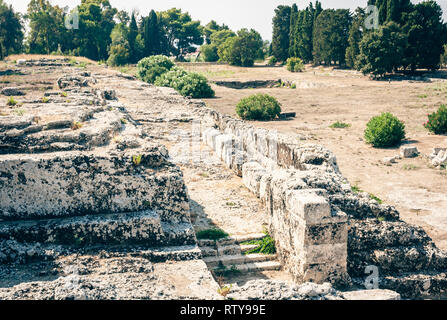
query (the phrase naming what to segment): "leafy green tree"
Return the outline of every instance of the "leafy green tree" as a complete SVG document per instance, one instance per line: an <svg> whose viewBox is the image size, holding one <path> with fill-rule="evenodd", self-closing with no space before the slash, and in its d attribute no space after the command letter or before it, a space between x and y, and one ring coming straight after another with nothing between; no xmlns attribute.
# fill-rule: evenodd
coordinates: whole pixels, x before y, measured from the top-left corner
<svg viewBox="0 0 447 320"><path fill-rule="evenodd" d="M263 44L262 38L259 33L252 29L250 31L246 29L241 29L235 37L228 38L220 47L219 45L218 54L221 61L234 65L248 67L252 67L256 59L264 59Z"/></svg>
<svg viewBox="0 0 447 320"><path fill-rule="evenodd" d="M200 49L203 60L207 62L214 62L219 60L218 49L228 38L237 36L234 32L228 29L221 29L223 30L215 31L210 35L209 44L202 45Z"/></svg>
<svg viewBox="0 0 447 320"><path fill-rule="evenodd" d="M0 60L6 56L12 53L17 52L22 49L24 35L23 32L23 28L20 14L13 11L12 5L7 5L1 0L0 1Z"/></svg>
<svg viewBox="0 0 447 320"><path fill-rule="evenodd" d="M117 8L112 8L108 0L82 0L80 6L78 7L79 15L79 30L74 30L77 32L73 32L74 38L74 42L78 48L78 54L94 60L106 60L108 57L108 49L111 43L111 33L116 23L114 19L118 12Z"/></svg>
<svg viewBox="0 0 447 320"><path fill-rule="evenodd" d="M228 29L224 29L226 30L221 30L216 32L212 34L210 39L212 44L214 44L218 47L224 43L228 38L236 36L236 33Z"/></svg>
<svg viewBox="0 0 447 320"><path fill-rule="evenodd" d="M278 61L286 61L289 56L290 34L291 7L287 6L279 5L275 10L275 15L273 19L273 25L272 48L272 53Z"/></svg>
<svg viewBox="0 0 447 320"><path fill-rule="evenodd" d="M63 13L61 8L57 6L52 6L48 0L31 0L28 6L26 17L29 21L30 33L29 31L28 39L29 53L45 53L49 54L54 51L57 51L61 40L61 32L64 28Z"/></svg>
<svg viewBox="0 0 447 320"><path fill-rule="evenodd" d="M331 61L337 62L342 66L345 62L346 49L348 46L349 31L351 24L351 18L349 10L345 9L327 9L322 12L315 21L315 25L313 33L313 47L314 63L319 64L324 62L327 66L333 62Z"/></svg>
<svg viewBox="0 0 447 320"><path fill-rule="evenodd" d="M414 6L414 10L410 13L404 15L406 22L402 29L407 34L408 40L408 44L405 51L405 58L403 62L404 67L409 66L412 71L421 68L434 70L439 68L441 55L443 51L444 38L446 33L446 26L442 20L442 8L434 1L425 1Z"/></svg>
<svg viewBox="0 0 447 320"><path fill-rule="evenodd" d="M219 31L225 30L229 30L229 28L227 25L223 24L224 25L219 25L216 21L212 20L204 27L203 32L205 36L206 45L207 44L211 44L212 40L211 39L212 34L213 34Z"/></svg>
<svg viewBox="0 0 447 320"><path fill-rule="evenodd" d="M402 64L402 60L404 57L404 51L407 44L407 36L401 32L401 30L397 24L393 22L389 22L383 26L380 26L379 29L366 33L361 42L360 43L360 52L357 63L357 69L361 71L365 74L370 73L381 76L387 73L397 70Z"/></svg>
<svg viewBox="0 0 447 320"><path fill-rule="evenodd" d="M201 56L205 62L215 62L219 60L218 49L218 47L214 44L205 44L207 45L202 45L200 49L201 55Z"/></svg>
<svg viewBox="0 0 447 320"><path fill-rule="evenodd" d="M203 43L202 26L200 25L200 21L193 21L189 13L183 13L181 9L173 8L171 9L160 13L161 24L166 35L167 43L167 52L177 57L180 57L192 52L196 52L196 47L193 45L202 45Z"/></svg>
<svg viewBox="0 0 447 320"><path fill-rule="evenodd" d="M123 65L129 62L130 54L130 47L128 39L129 29L123 22L119 24L115 25L114 29L112 30L111 37L112 42L109 51L109 57L107 61L108 65L117 66Z"/></svg>

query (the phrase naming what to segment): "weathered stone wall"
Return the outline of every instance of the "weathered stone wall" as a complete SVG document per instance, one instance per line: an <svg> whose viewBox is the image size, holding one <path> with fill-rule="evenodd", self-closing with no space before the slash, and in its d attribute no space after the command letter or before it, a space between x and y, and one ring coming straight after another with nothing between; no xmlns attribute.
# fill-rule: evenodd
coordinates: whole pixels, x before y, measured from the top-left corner
<svg viewBox="0 0 447 320"><path fill-rule="evenodd" d="M203 139L237 175L242 177L245 185L263 201L270 216L270 233L274 237L283 266L299 281L331 282L337 284L352 284L364 288L366 279L373 268L377 270L374 286L398 291L405 298L435 297L445 297L447 290L447 253L437 248L425 232L400 220L398 211L392 206L380 204L366 193L355 193L340 172L334 154L321 146L307 143L298 136L294 138L264 129L258 129L247 123L216 112L199 103L191 103L193 112L200 114L204 124Z"/></svg>
<svg viewBox="0 0 447 320"><path fill-rule="evenodd" d="M269 225L270 232L275 240L280 259L283 265L295 278L297 282L310 281L321 283L328 281L339 284L345 284L349 282L347 271L347 215L339 210L332 210L327 198L326 191L318 188L308 186L303 179L302 171L314 170L318 167L330 172L339 172L333 155L319 146L294 142L292 138L262 129L257 129L243 122L226 117L214 112L210 113L218 127L225 133L211 127L203 131L203 139L229 167L234 169L237 175L242 176L244 184L265 203L270 218Z"/></svg>

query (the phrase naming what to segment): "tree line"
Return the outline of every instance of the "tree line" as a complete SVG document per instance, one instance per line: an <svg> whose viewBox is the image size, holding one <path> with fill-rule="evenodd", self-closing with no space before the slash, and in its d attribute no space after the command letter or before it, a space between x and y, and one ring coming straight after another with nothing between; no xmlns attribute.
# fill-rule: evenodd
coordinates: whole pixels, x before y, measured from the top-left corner
<svg viewBox="0 0 447 320"><path fill-rule="evenodd" d="M189 14L176 8L160 12L150 11L149 16L140 16L135 12L120 11L113 7L108 0L83 0L76 8L78 26L67 28L67 20L71 22L72 13L56 5L52 5L48 0L30 0L26 14L22 15L0 0L0 58L13 53L23 52L34 54L63 54L86 57L98 61L106 61L112 65L120 65L137 62L144 57L161 54L182 59L190 53L196 52L198 47L205 43L203 48L205 60L217 61L209 55L210 51L222 60L236 65L251 66L256 58L263 57L263 42L260 34L253 30L243 29L234 34L226 25L219 26L214 20L203 27L199 21L194 21ZM24 32L25 22L29 23L29 30L25 39Z"/></svg>
<svg viewBox="0 0 447 320"><path fill-rule="evenodd" d="M308 63L316 65L337 65L356 69L363 72L381 76L391 72L414 72L418 69L426 69L435 70L440 68L441 58L444 53L444 46L447 42L447 27L442 18L442 9L435 1L429 0L414 4L407 0L368 0L367 6L375 6L378 10L378 22L377 26L372 26L373 10L367 11L367 8L357 8L354 13L347 9L323 9L320 2L316 1L315 5L311 2L307 7L300 10L297 5L287 6L277 6L273 20L273 37L271 47L272 54L278 61L284 61L291 57L297 57Z"/></svg>

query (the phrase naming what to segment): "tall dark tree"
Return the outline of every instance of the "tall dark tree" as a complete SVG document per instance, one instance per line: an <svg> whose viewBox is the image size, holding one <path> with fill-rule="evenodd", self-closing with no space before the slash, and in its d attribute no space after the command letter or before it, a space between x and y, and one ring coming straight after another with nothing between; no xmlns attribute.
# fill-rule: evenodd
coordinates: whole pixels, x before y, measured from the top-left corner
<svg viewBox="0 0 447 320"><path fill-rule="evenodd" d="M360 52L357 63L357 68L365 74L370 73L381 76L387 73L395 71L401 67L404 56L404 51L407 42L407 38L397 23L393 22L388 22L387 24L380 26L378 30L374 30L365 34L360 44Z"/></svg>
<svg viewBox="0 0 447 320"><path fill-rule="evenodd" d="M273 19L273 27L272 50L273 56L279 61L285 61L289 56L289 50L290 38L289 40L290 32L290 25L291 7L280 5L275 10L275 15Z"/></svg>
<svg viewBox="0 0 447 320"><path fill-rule="evenodd" d="M147 56L165 53L163 46L162 32L157 14L153 9L143 23L144 27L143 37L144 43L144 55Z"/></svg>
<svg viewBox="0 0 447 320"><path fill-rule="evenodd" d="M301 23L298 21L299 13L298 8L296 4L293 4L291 8L290 19L289 50L289 56L294 57L296 57L296 45L298 34L297 35L298 29L298 23Z"/></svg>
<svg viewBox="0 0 447 320"><path fill-rule="evenodd" d="M417 4L412 12L404 16L406 23L403 27L403 31L407 34L408 40L408 44L405 51L404 67L409 67L413 72L418 68L431 69L433 70L439 68L441 55L443 51L444 38L446 33L446 26L442 21L442 8L434 1L426 1Z"/></svg>
<svg viewBox="0 0 447 320"><path fill-rule="evenodd" d="M349 30L351 25L351 16L348 9L327 9L322 12L315 21L313 36L313 49L314 63L319 64L323 63L329 65L334 62L344 65L345 61L346 48L348 47Z"/></svg>
<svg viewBox="0 0 447 320"><path fill-rule="evenodd" d="M378 8L379 12L379 22L381 25L390 22L395 22L399 24L403 24L403 14L412 11L412 5L410 0L368 0L368 5L374 5Z"/></svg>
<svg viewBox="0 0 447 320"><path fill-rule="evenodd" d="M136 46L138 45L136 44L138 33L138 27L135 12L133 12L131 16L128 33L127 38L127 40L129 44L129 53L130 55L129 62L134 63L136 63L139 59L140 58Z"/></svg>
<svg viewBox="0 0 447 320"><path fill-rule="evenodd" d="M21 20L21 16L13 10L12 6L4 3L3 0L0 0L0 60L6 56L12 53L17 52L22 49L23 39L24 35L23 32L23 28Z"/></svg>
<svg viewBox="0 0 447 320"><path fill-rule="evenodd" d="M363 37L364 29L365 16L366 16L364 8L357 8L353 17L353 21L351 27L349 31L349 36L348 41L349 45L346 51L346 65L351 68L355 68L357 58L360 53L360 43Z"/></svg>

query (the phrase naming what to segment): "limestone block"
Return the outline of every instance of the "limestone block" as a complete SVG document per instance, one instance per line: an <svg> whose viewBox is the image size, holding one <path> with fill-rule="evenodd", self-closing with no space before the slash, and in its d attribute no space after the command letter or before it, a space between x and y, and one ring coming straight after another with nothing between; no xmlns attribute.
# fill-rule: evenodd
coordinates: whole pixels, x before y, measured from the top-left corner
<svg viewBox="0 0 447 320"><path fill-rule="evenodd" d="M233 152L232 148L233 144L233 136L228 134L222 134L215 137L215 152L218 157L222 160L227 163L226 159L228 159Z"/></svg>
<svg viewBox="0 0 447 320"><path fill-rule="evenodd" d="M243 181L246 187L251 191L258 197L260 196L260 181L263 175L267 173L266 171L259 163L255 162L247 162L249 163L245 163L242 167L242 173Z"/></svg>
<svg viewBox="0 0 447 320"><path fill-rule="evenodd" d="M349 300L401 300L401 295L394 291L386 289L373 289L369 290L363 290L343 292L342 295L344 299Z"/></svg>
<svg viewBox="0 0 447 320"><path fill-rule="evenodd" d="M417 147L413 146L409 147L410 146L402 146L400 150L400 155L404 158L413 158L418 156L419 155L419 151L418 151Z"/></svg>
<svg viewBox="0 0 447 320"><path fill-rule="evenodd" d="M213 149L214 150L216 150L215 140L217 136L221 135L220 131L219 131L216 129L212 129L208 131L207 130L206 137L206 141L207 145Z"/></svg>
<svg viewBox="0 0 447 320"><path fill-rule="evenodd" d="M24 90L23 92L20 88L14 87L4 87L0 92L2 95L9 96L21 96L25 95Z"/></svg>
<svg viewBox="0 0 447 320"><path fill-rule="evenodd" d="M159 147L147 148L143 150L133 150L111 154L107 153L89 152L56 153L40 155L0 156L0 219L10 220L77 216L87 214L96 214L138 211L148 209L156 210L162 220L175 221L186 221L189 217L189 208L185 186L180 169L169 162L163 155Z"/></svg>
<svg viewBox="0 0 447 320"><path fill-rule="evenodd" d="M322 222L324 218L331 218L331 211L330 206L328 202L324 197L317 195L314 190L291 190L286 193L286 206L287 210L305 220L306 224L318 224Z"/></svg>

